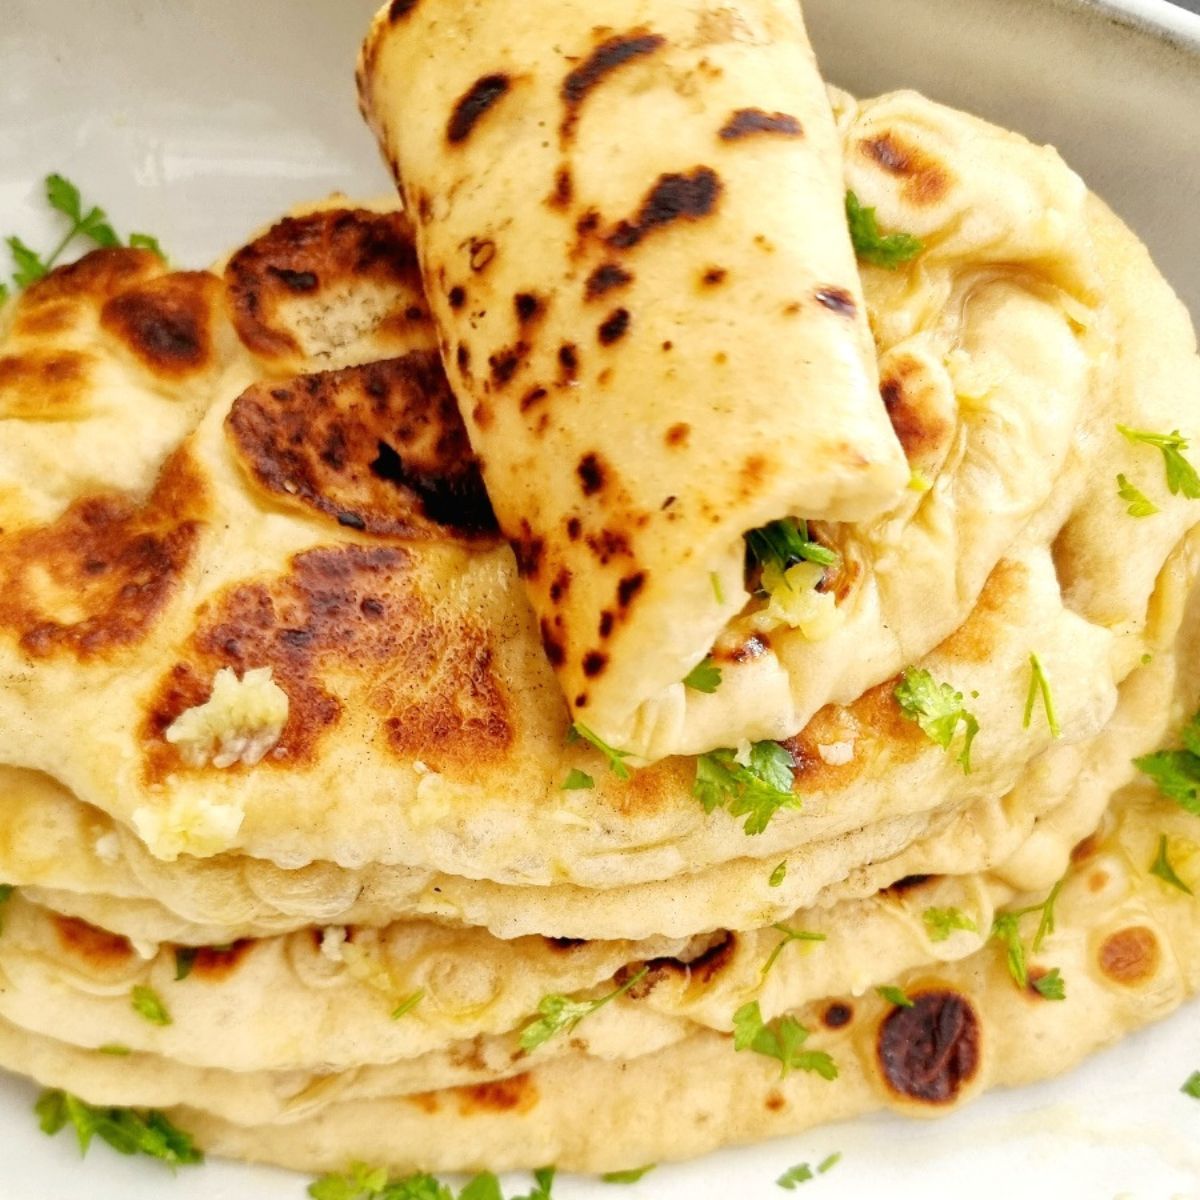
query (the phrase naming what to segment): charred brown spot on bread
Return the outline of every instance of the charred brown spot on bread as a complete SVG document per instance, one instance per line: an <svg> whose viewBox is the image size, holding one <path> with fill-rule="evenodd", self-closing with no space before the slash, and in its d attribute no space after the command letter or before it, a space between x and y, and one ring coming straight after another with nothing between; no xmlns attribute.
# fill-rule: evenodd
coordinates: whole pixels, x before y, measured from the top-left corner
<svg viewBox="0 0 1200 1200"><path fill-rule="evenodd" d="M669 975L685 978L692 984L706 987L710 985L731 966L739 945L737 933L727 930L719 930L708 937L706 945L702 942L698 953L687 954L682 957L671 956L652 959L646 965L649 969L648 979L652 986Z"/></svg>
<svg viewBox="0 0 1200 1200"><path fill-rule="evenodd" d="M681 422L673 425L667 430L664 439L667 446L674 448L682 448L687 444L691 431L691 425L685 422Z"/></svg>
<svg viewBox="0 0 1200 1200"><path fill-rule="evenodd" d="M626 610L633 602L643 589L646 581L646 573L639 571L623 578L619 581L616 594L619 607Z"/></svg>
<svg viewBox="0 0 1200 1200"><path fill-rule="evenodd" d="M524 292L514 295L514 308L518 322L523 325L531 323L544 312L544 301L535 294L530 292Z"/></svg>
<svg viewBox="0 0 1200 1200"><path fill-rule="evenodd" d="M455 310L459 310L465 305L467 297L465 289L460 285L455 285L450 290L447 297L451 308Z"/></svg>
<svg viewBox="0 0 1200 1200"><path fill-rule="evenodd" d="M572 343L564 343L559 347L558 358L561 370L561 378L564 383L574 380L578 374L579 364L578 347Z"/></svg>
<svg viewBox="0 0 1200 1200"><path fill-rule="evenodd" d="M1097 954L1098 965L1107 978L1120 985L1132 987L1145 983L1156 974L1161 960L1161 950L1158 938L1152 929L1146 926L1132 926L1117 931L1107 936L1101 944Z"/></svg>
<svg viewBox="0 0 1200 1200"><path fill-rule="evenodd" d="M854 1010L851 1005L843 1001L833 1001L826 1006L821 1015L821 1021L828 1029L841 1029L852 1022L854 1015Z"/></svg>
<svg viewBox="0 0 1200 1200"><path fill-rule="evenodd" d="M621 307L613 310L598 328L598 340L603 345L611 345L620 340L628 331L632 316L626 308Z"/></svg>
<svg viewBox="0 0 1200 1200"><path fill-rule="evenodd" d="M1101 838L1094 833L1084 838L1074 846L1071 852L1071 861L1075 864L1081 864L1096 856L1101 848Z"/></svg>
<svg viewBox="0 0 1200 1200"><path fill-rule="evenodd" d="M591 496L602 490L605 484L607 474L603 459L597 454L593 452L584 455L580 460L577 466L577 473L584 495Z"/></svg>
<svg viewBox="0 0 1200 1200"><path fill-rule="evenodd" d="M919 888L931 881L936 880L938 876L927 874L910 874L895 881L883 890L885 894L900 896Z"/></svg>
<svg viewBox="0 0 1200 1200"><path fill-rule="evenodd" d="M63 302L83 302L90 306L100 306L117 294L163 273L162 259L149 250L119 248L102 248L90 252L75 262L55 269L42 279L30 286L20 298L18 312L31 314L45 307L55 308ZM23 324L19 331L27 331Z"/></svg>
<svg viewBox="0 0 1200 1200"><path fill-rule="evenodd" d="M666 43L662 36L642 31L634 31L609 38L598 46L585 61L571 71L564 80L560 93L565 111L560 127L560 135L565 141L573 135L582 105L591 92L616 70L629 63L652 54Z"/></svg>
<svg viewBox="0 0 1200 1200"><path fill-rule="evenodd" d="M883 1079L892 1091L903 1097L932 1105L951 1104L975 1076L979 1067L982 1034L979 1019L970 1000L957 992L939 989L922 992L911 997L912 1007L894 1007L880 1025L877 1045L877 1056Z"/></svg>
<svg viewBox="0 0 1200 1200"><path fill-rule="evenodd" d="M598 625L598 634L602 639L606 639L611 636L615 625L615 614L610 610L604 610L601 614Z"/></svg>
<svg viewBox="0 0 1200 1200"><path fill-rule="evenodd" d="M146 777L153 781L187 768L162 736L181 712L207 700L216 671L226 666L241 676L250 668L268 667L290 701L288 720L275 751L253 770L307 765L316 759L321 738L342 719L344 704L353 708L360 719L376 718L381 744L404 760L421 759L438 771L500 759L512 742L507 694L492 670L491 633L472 619L445 622L417 577L412 556L400 547L345 545L313 549L293 557L285 574L233 585L203 604L180 660L164 675L148 702L142 734L146 750Z"/></svg>
<svg viewBox="0 0 1200 1200"><path fill-rule="evenodd" d="M511 89L512 80L504 73L493 73L479 78L457 102L448 123L446 136L449 143L455 145L465 142L470 136L478 123Z"/></svg>
<svg viewBox="0 0 1200 1200"><path fill-rule="evenodd" d="M688 173L671 173L660 176L645 198L636 216L631 220L622 220L606 238L607 243L616 249L630 249L638 245L646 236L679 220L696 221L708 217L716 208L723 186L718 174L708 166L698 166Z"/></svg>
<svg viewBox="0 0 1200 1200"><path fill-rule="evenodd" d="M54 914L53 921L57 939L64 952L87 963L92 968L108 968L119 967L128 963L136 956L128 938L103 930L77 918Z"/></svg>
<svg viewBox="0 0 1200 1200"><path fill-rule="evenodd" d="M468 260L471 270L475 273L479 273L485 270L495 259L497 252L496 242L489 238L482 239L473 237L467 242Z"/></svg>
<svg viewBox="0 0 1200 1200"><path fill-rule="evenodd" d="M566 532L570 541L577 542L582 535L582 524L578 517L569 517L566 523Z"/></svg>
<svg viewBox="0 0 1200 1200"><path fill-rule="evenodd" d="M903 190L904 198L917 205L932 204L945 196L950 186L950 176L945 167L919 148L908 144L895 133L887 132L860 142L861 152L889 174L906 180Z"/></svg>
<svg viewBox="0 0 1200 1200"><path fill-rule="evenodd" d="M410 15L420 0L391 0L388 11L388 18L391 23L395 23Z"/></svg>
<svg viewBox="0 0 1200 1200"><path fill-rule="evenodd" d="M479 1114L498 1113L526 1113L536 1105L539 1093L530 1074L521 1074L509 1078L468 1087L452 1089L458 1100L459 1115L466 1117Z"/></svg>
<svg viewBox="0 0 1200 1200"><path fill-rule="evenodd" d="M230 978L235 973L257 944L254 939L239 939L225 946L198 948L195 952L192 965L191 977L206 982L216 982Z"/></svg>
<svg viewBox="0 0 1200 1200"><path fill-rule="evenodd" d="M534 534L527 521L522 521L520 534L510 540L520 578L533 579L537 577L541 566L545 549L544 539Z"/></svg>
<svg viewBox="0 0 1200 1200"><path fill-rule="evenodd" d="M599 561L600 565L606 566L616 558L632 557L632 547L628 535L620 529L605 527L594 533L589 533L585 539L585 543Z"/></svg>
<svg viewBox="0 0 1200 1200"><path fill-rule="evenodd" d="M939 650L951 660L981 663L988 661L1009 623L1014 604L1019 604L1021 595L1028 588L1029 570L1023 563L1001 558L987 579L969 619L943 642Z"/></svg>
<svg viewBox="0 0 1200 1200"><path fill-rule="evenodd" d="M745 108L734 111L719 132L720 139L727 141L734 141L756 135L771 135L792 138L803 137L803 127L798 119L790 114L779 112L769 113L757 108Z"/></svg>
<svg viewBox="0 0 1200 1200"><path fill-rule="evenodd" d="M920 390L923 373L922 365L914 359L902 357L892 362L881 382L881 396L894 431L910 462L937 454L941 446L952 434L951 424L938 414L927 393Z"/></svg>
<svg viewBox="0 0 1200 1200"><path fill-rule="evenodd" d="M223 276L235 327L243 343L256 355L267 360L301 357L306 314L320 314L324 305L336 302L349 284L358 295L367 291L383 297L378 311L370 310L375 330L397 335L396 342L413 341L412 325L418 327L422 344L432 345L432 336L411 228L405 215L350 209L334 209L282 220L261 237L241 248L231 258Z"/></svg>
<svg viewBox="0 0 1200 1200"><path fill-rule="evenodd" d="M569 168L563 166L556 170L554 188L547 201L551 208L564 210L568 208L573 198L574 190L573 178Z"/></svg>
<svg viewBox="0 0 1200 1200"><path fill-rule="evenodd" d="M783 1111L787 1106L787 1102L784 1096L778 1090L772 1090L765 1098L764 1105L767 1110L773 1113L778 1113Z"/></svg>
<svg viewBox="0 0 1200 1200"><path fill-rule="evenodd" d="M589 301L597 299L611 291L628 285L634 278L631 272L614 262L606 262L596 267L585 284L585 298Z"/></svg>
<svg viewBox="0 0 1200 1200"><path fill-rule="evenodd" d="M434 351L415 351L403 357L294 379L277 385L257 384L238 397L226 420L226 430L243 470L279 503L318 511L346 526L373 534L426 540L457 539L493 541L499 533L456 401Z"/></svg>
<svg viewBox="0 0 1200 1200"><path fill-rule="evenodd" d="M413 1094L403 1097L406 1103L429 1115L437 1114L440 1110L442 1101L441 1092L426 1092Z"/></svg>
<svg viewBox="0 0 1200 1200"><path fill-rule="evenodd" d="M519 341L513 345L501 348L491 355L488 360L492 382L497 389L504 389L516 374L524 365L530 348L527 342Z"/></svg>
<svg viewBox="0 0 1200 1200"><path fill-rule="evenodd" d="M19 532L0 539L0 628L14 632L27 655L40 659L64 653L87 662L143 640L167 606L193 556L208 498L206 483L184 448L169 458L152 493L142 504L120 493L103 493L78 499L52 524Z"/></svg>
<svg viewBox="0 0 1200 1200"><path fill-rule="evenodd" d="M572 579L572 572L564 566L557 573L549 588L549 595L552 602L556 604L560 603L569 592Z"/></svg>
<svg viewBox="0 0 1200 1200"><path fill-rule="evenodd" d="M544 937L543 940L549 950L556 953L568 953L589 944L589 939L564 937Z"/></svg>
<svg viewBox="0 0 1200 1200"><path fill-rule="evenodd" d="M104 306L101 313L101 326L129 348L141 363L157 375L176 378L195 373L207 367L213 359L213 320L219 300L220 282L208 272L176 272L138 285L114 296Z"/></svg>
<svg viewBox="0 0 1200 1200"><path fill-rule="evenodd" d="M815 297L822 306L839 315L853 318L857 313L857 307L851 294L844 288L833 286L825 286L815 291Z"/></svg>
<svg viewBox="0 0 1200 1200"><path fill-rule="evenodd" d="M16 354L0 356L0 419L37 419L41 417L55 419L83 415L90 407L90 391L88 385L97 358L84 352L65 349L38 350L28 349Z"/></svg>
<svg viewBox="0 0 1200 1200"><path fill-rule="evenodd" d="M721 267L711 266L704 271L701 277L701 282L703 286L710 287L715 287L720 285L726 280L728 273L726 269Z"/></svg>
<svg viewBox="0 0 1200 1200"><path fill-rule="evenodd" d="M600 651L593 650L584 655L582 662L582 667L584 675L589 678L595 678L602 674L607 668L609 661L608 655Z"/></svg>
<svg viewBox="0 0 1200 1200"><path fill-rule="evenodd" d="M548 397L549 393L545 387L537 386L528 390L523 396L519 404L519 408L522 413L526 413L538 405Z"/></svg>
<svg viewBox="0 0 1200 1200"><path fill-rule="evenodd" d="M559 667L565 663L566 659L565 647L557 632L546 618L541 618L540 623L540 631L542 644L548 660L552 666Z"/></svg>

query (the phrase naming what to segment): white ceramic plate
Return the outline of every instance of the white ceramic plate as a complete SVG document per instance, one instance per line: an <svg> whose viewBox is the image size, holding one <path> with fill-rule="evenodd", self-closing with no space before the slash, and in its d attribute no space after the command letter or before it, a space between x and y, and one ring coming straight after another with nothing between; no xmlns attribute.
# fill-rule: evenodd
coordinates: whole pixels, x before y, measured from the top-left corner
<svg viewBox="0 0 1200 1200"><path fill-rule="evenodd" d="M66 172L107 209L120 229L156 232L177 262L201 265L291 204L338 189L357 195L379 194L389 186L357 114L352 81L353 54L377 0L0 0L0 234L48 235L39 182L50 171ZM909 85L1060 146L1071 161L1141 233L1196 314L1200 307L1200 19L1154 0L1117 4L1040 0L806 0L810 24L828 77L863 94ZM1200 1197L1200 1104L1180 1094L1180 1084L1200 1063L1200 1007L1196 1005L1089 1062L1065 1079L1014 1093L990 1095L950 1119L922 1124L878 1117L655 1172L631 1189L568 1178L556 1190L562 1199L736 1200L783 1195L773 1181L790 1165L842 1151L840 1165L799 1193L828 1196L1029 1198ZM307 1180L284 1173L214 1163L171 1177L154 1162L120 1159L100 1144L83 1165L66 1134L50 1141L35 1129L32 1086L0 1075L0 1200L250 1200L301 1200Z"/></svg>

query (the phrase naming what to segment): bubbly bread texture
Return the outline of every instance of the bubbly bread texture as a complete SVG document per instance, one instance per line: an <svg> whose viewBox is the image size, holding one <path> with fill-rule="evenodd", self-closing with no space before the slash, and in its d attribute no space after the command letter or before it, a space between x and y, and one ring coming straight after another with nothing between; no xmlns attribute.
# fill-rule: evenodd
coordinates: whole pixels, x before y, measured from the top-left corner
<svg viewBox="0 0 1200 1200"><path fill-rule="evenodd" d="M737 724L738 703L704 727L680 728L681 682L745 605L743 534L786 515L841 521L877 517L892 508L909 478L899 442L881 399L863 298L846 224L840 152L830 107L797 5L786 0L621 0L606 5L602 26L587 0L548 0L517 6L426 0L398 16L385 6L363 48L359 76L363 102L414 221L428 295L443 337L445 361L504 533L513 544L547 655L572 713L607 740L647 759L732 745L743 736L787 736L800 726L789 710Z"/></svg>
<svg viewBox="0 0 1200 1200"><path fill-rule="evenodd" d="M1167 490L1157 450L1122 439L1114 422L1142 429L1193 429L1198 365L1189 323L1139 245L1097 202L1087 201L1063 246L1024 226L1030 207L997 202L981 234L960 215L989 205L982 169L1061 181L1069 199L1078 183L1048 153L908 94L843 113L848 147L890 134L893 150L930 128L967 162L929 220L926 254L903 273L868 272L868 312L887 355L900 341L975 376L974 391L934 389L954 428L944 470L911 452L933 485L892 519L904 531L846 593L844 629L806 647L804 679L841 679L847 695L787 734L796 802L753 838L726 812L707 813L691 794L697 763L673 757L621 780L590 747L565 744L569 721L511 550L501 536L444 372L403 217L337 209L289 220L236 254L207 291L214 339L254 382L237 390L206 374L190 427L167 446L142 387L119 389L139 486L98 490L67 461L54 512L14 520L0 536L0 761L57 779L73 797L139 833L159 859L245 854L268 897L285 872L317 863L320 877L352 892L358 873L393 867L423 914L519 933L637 938L759 923L762 913L794 911L859 863L888 858L1014 789L1056 740L1047 721L1022 722L1034 651L1051 682L1065 743L1091 739L1111 718L1120 686L1144 655L1173 643L1168 604L1195 505ZM258 764L192 765L166 735L183 713L208 705L218 672L268 671L289 705L279 740ZM894 633L940 613L949 634L913 663L961 693L980 725L970 772L923 731L898 705L895 672L907 663ZM721 694L762 691L785 642L755 633L722 666ZM892 221L902 219L913 173L851 150L869 177L851 182ZM142 262L105 252L69 270L87 329L108 302L115 262ZM9 338L29 338L65 283L58 276L24 294L4 315ZM898 369L889 393L897 427L924 429L926 391ZM1112 476L1133 478L1161 510L1150 522L1128 517ZM796 880L773 898L764 880L782 858L796 863ZM1077 412L1081 380L1095 378L1085 416L1051 429L1058 408ZM888 674L877 685L849 681L872 650ZM124 363L127 343L113 333L91 350ZM562 789L573 768L591 774L594 788ZM1041 473L1026 468L1050 444L1062 451ZM293 377L297 353L313 354L318 373ZM1067 375L1038 393L1028 374L1045 383L1060 359ZM31 494L48 480L32 476L18 482ZM370 304L346 281L362 274ZM14 438L38 421L13 419ZM922 602L922 580L941 581Z"/></svg>

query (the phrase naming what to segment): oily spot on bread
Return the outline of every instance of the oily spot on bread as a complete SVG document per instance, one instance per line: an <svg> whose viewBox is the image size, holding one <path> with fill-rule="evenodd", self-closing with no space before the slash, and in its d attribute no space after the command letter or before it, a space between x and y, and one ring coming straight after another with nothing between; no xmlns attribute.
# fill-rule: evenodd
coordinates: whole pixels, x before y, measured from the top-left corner
<svg viewBox="0 0 1200 1200"><path fill-rule="evenodd" d="M1123 928L1107 935L1097 948L1096 961L1105 978L1124 987L1138 987L1156 976L1162 956L1162 952L1158 937L1151 928L1141 925Z"/></svg>
<svg viewBox="0 0 1200 1200"><path fill-rule="evenodd" d="M914 205L922 206L931 205L942 199L950 189L952 177L948 169L920 148L905 141L897 132L885 132L860 141L859 146L861 154L889 174L906 180L902 190L903 197Z"/></svg>
<svg viewBox="0 0 1200 1200"><path fill-rule="evenodd" d="M209 367L215 359L214 324L221 301L221 282L208 272L173 272L122 291L108 300L101 311L101 327L130 350L141 365L160 378L180 378L195 374Z"/></svg>
<svg viewBox="0 0 1200 1200"><path fill-rule="evenodd" d="M169 458L151 495L141 504L123 493L102 493L77 499L55 523L0 537L0 630L15 636L23 650L34 659L66 654L87 662L143 641L172 598L193 555L207 504L207 485L185 448Z"/></svg>
<svg viewBox="0 0 1200 1200"><path fill-rule="evenodd" d="M977 1075L982 1051L982 1026L970 998L949 988L910 993L911 1006L893 1006L880 1024L875 1050L877 1065L884 1083L893 1094L905 1100L933 1106L952 1104Z"/></svg>
<svg viewBox="0 0 1200 1200"><path fill-rule="evenodd" d="M226 433L245 474L281 505L318 512L343 526L370 534L421 540L459 539L487 544L498 539L498 529L465 428L436 352L414 351L404 357L302 377L278 384L257 384L238 397L226 420Z"/></svg>
<svg viewBox="0 0 1200 1200"><path fill-rule="evenodd" d="M229 666L240 676L252 668L268 667L290 701L288 719L274 753L253 769L311 764L324 735L343 719L347 703L358 720L369 714L381 745L404 761L422 760L438 771L473 768L501 760L513 741L508 693L494 672L491 633L473 619L442 620L423 589L414 557L400 547L348 546L315 549L295 556L287 574L234 585L200 608L196 628L180 660L164 675L149 701L142 731L147 779L157 780L186 768L162 735L180 713L207 700L216 671Z"/></svg>
<svg viewBox="0 0 1200 1200"><path fill-rule="evenodd" d="M127 938L98 928L80 919L53 913L52 920L57 940L64 953L86 963L89 967L101 969L116 967L130 963L136 956L132 946Z"/></svg>

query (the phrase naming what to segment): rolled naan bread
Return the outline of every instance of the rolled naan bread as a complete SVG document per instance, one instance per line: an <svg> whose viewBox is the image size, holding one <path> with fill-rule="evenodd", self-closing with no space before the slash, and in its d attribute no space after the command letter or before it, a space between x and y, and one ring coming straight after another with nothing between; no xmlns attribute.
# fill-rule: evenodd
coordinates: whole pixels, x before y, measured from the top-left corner
<svg viewBox="0 0 1200 1200"><path fill-rule="evenodd" d="M380 13L362 54L362 104L392 165L417 230L420 258L446 364L502 530L515 547L546 650L575 718L605 739L650 759L682 748L639 733L638 709L688 676L747 602L744 535L779 518L858 520L879 516L902 492L910 473L880 396L873 347L846 221L840 151L830 105L794 1L620 0L597 11L582 0L519 4L422 0L391 4ZM732 742L719 727L699 750Z"/></svg>

